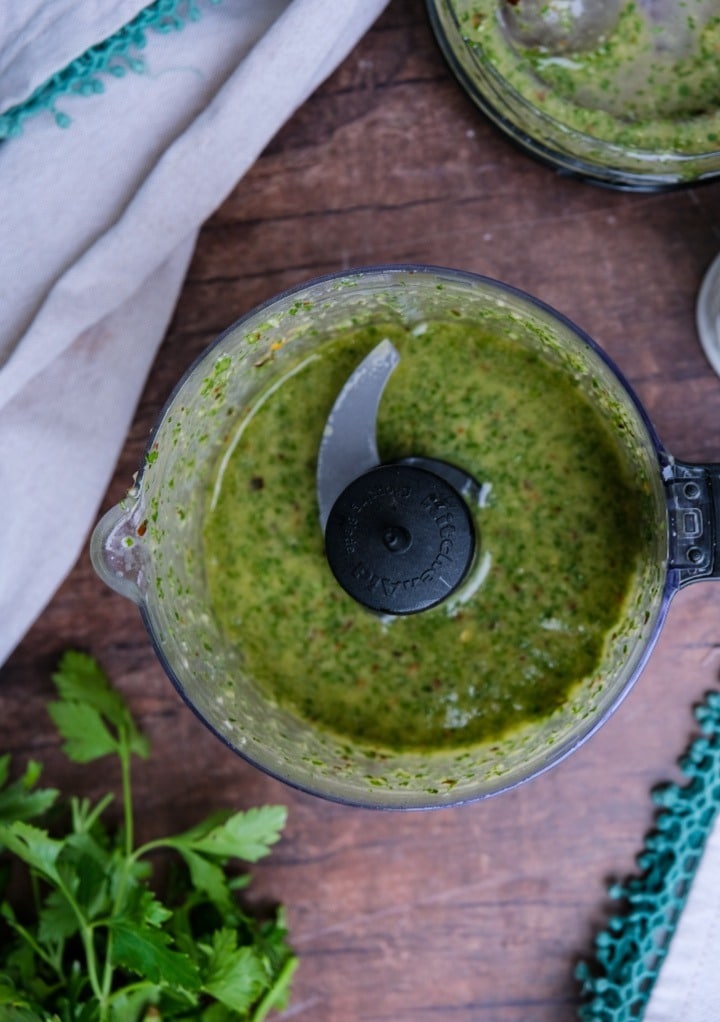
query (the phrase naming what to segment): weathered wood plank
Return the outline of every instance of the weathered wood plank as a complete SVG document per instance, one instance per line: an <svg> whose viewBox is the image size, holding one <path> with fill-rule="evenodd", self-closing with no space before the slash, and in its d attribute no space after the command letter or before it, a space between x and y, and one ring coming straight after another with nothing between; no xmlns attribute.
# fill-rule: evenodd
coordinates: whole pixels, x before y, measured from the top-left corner
<svg viewBox="0 0 720 1022"><path fill-rule="evenodd" d="M190 824L213 806L282 801L291 807L287 834L272 858L257 868L253 898L284 900L302 962L290 1017L315 1022L448 1022L571 1022L576 1016L575 958L588 952L595 927L604 920L605 880L630 871L652 817L648 788L670 775L693 727L689 706L717 682L720 642L720 586L697 586L679 596L644 676L607 726L570 760L531 784L483 804L429 814L389 815L347 809L290 791L244 764L209 735L177 696L157 664L135 608L110 592L94 577L86 554L3 670L0 682L0 749L44 759L54 783L73 786L80 771L64 762L44 707L52 693L49 676L62 649L81 646L95 654L128 697L154 741L155 757L136 771L141 832ZM720 384L705 362L694 333L693 304L703 271L720 246L720 186L656 196L617 194L558 177L514 149L475 110L448 74L418 3L396 0L331 80L297 113L205 227L165 343L150 376L105 503L115 503L129 483L153 420L178 376L215 334L262 299L311 276L352 265L405 260L459 266L502 278L559 307L605 346L637 388L667 445L679 458L720 460ZM98 794L118 778L95 770L79 782L87 794Z"/></svg>

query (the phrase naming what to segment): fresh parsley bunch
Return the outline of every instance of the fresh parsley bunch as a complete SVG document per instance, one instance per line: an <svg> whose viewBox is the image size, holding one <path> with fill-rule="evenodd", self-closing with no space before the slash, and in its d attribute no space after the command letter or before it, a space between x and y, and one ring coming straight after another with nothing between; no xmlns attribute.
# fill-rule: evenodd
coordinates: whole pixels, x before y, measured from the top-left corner
<svg viewBox="0 0 720 1022"><path fill-rule="evenodd" d="M122 825L110 830L103 824L103 815L113 798L112 792L94 804L84 798L61 799L57 790L38 787L40 765L31 761L22 777L10 782L10 756L0 756L0 850L4 848L0 881L0 1022L141 1022L146 1019L212 1022L261 1022L271 1009L285 1006L296 961L288 945L282 909L271 922L261 923L241 909L236 894L248 878L228 871L229 860L258 861L278 839L287 815L283 806L267 806L237 813L219 812L186 832L135 846L130 768L132 755L147 757L149 748L123 700L91 657L68 651L53 678L60 698L48 709L64 741L64 752L74 761L86 764L111 753L120 759L122 782ZM163 900L151 887L151 854L172 852L173 871ZM35 907L27 915L9 899L18 887L26 893L20 900Z"/></svg>

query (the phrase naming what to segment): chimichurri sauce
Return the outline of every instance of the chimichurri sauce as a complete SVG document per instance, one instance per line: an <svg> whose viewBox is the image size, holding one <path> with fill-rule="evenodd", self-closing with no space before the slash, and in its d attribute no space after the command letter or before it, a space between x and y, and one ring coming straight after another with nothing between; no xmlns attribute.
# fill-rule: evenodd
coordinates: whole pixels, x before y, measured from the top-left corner
<svg viewBox="0 0 720 1022"><path fill-rule="evenodd" d="M720 138L720 77L718 73L718 49L720 45L720 5L717 0L686 0L674 4L641 0L617 0L607 20L607 31L585 39L575 28L594 4L540 3L535 0L501 3L496 0L448 0L468 44L477 48L481 60L494 67L513 91L563 125L612 144L646 151L694 154L717 151ZM527 24L542 26L534 39L532 32L526 37Z"/></svg>
<svg viewBox="0 0 720 1022"><path fill-rule="evenodd" d="M502 736L520 724L552 713L579 681L596 671L606 637L618 622L643 549L641 497L606 426L574 382L556 366L518 343L491 335L481 326L431 322L412 332L384 325L343 335L287 367L282 383L259 397L238 423L208 504L204 526L204 551L212 608L225 635L241 649L246 670L266 696L320 728L372 747L413 750L459 747ZM483 483L483 498L474 509L480 548L469 591L428 611L387 621L358 606L335 582L324 556L315 489L316 458L325 421L343 384L365 354L383 338L390 337L402 357L387 386L378 417L378 444L383 461L416 454L441 458L464 468Z"/></svg>

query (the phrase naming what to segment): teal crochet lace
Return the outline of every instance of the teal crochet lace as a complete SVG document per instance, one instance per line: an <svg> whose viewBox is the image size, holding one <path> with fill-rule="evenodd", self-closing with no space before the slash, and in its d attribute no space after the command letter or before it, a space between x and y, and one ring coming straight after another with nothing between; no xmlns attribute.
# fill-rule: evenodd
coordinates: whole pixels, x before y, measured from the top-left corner
<svg viewBox="0 0 720 1022"><path fill-rule="evenodd" d="M59 127L66 128L72 123L71 117L57 107L58 100L70 96L89 96L104 92L108 81L124 77L128 72L142 74L146 70L141 51L147 46L147 32L168 33L181 30L190 23L198 21L202 15L201 4L193 0L156 0L138 13L135 18L107 39L93 46L63 69L57 72L24 101L0 114L0 140L20 135L27 119L42 113L50 113ZM203 3L217 4L222 0L203 0Z"/></svg>
<svg viewBox="0 0 720 1022"><path fill-rule="evenodd" d="M686 900L706 841L720 807L720 692L711 692L694 712L703 734L693 741L680 763L687 785L668 784L653 791L653 799L660 808L653 831L646 837L644 849L636 859L640 874L610 888L610 897L624 901L622 913L611 918L605 930L595 938L595 961L579 963L576 974L581 984L582 1004L578 1013L581 1022L634 1022L642 1018Z"/></svg>

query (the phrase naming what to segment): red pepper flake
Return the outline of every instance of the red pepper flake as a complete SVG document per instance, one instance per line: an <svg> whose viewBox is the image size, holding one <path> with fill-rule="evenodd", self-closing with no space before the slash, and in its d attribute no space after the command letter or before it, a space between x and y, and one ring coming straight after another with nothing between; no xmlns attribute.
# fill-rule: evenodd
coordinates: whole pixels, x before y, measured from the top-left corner
<svg viewBox="0 0 720 1022"><path fill-rule="evenodd" d="M148 522L146 518L136 529L136 534L141 537L144 536L147 530Z"/></svg>

